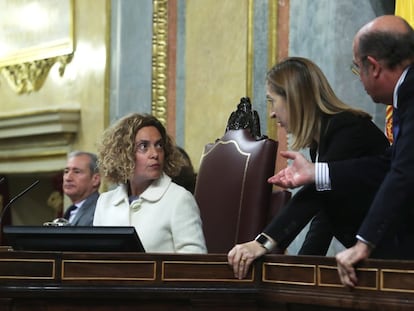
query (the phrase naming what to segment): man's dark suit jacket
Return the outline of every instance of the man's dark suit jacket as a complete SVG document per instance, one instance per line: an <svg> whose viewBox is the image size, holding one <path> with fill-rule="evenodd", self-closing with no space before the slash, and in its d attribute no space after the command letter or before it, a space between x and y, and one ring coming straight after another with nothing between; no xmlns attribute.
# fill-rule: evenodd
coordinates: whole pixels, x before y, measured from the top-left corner
<svg viewBox="0 0 414 311"><path fill-rule="evenodd" d="M393 111L399 116L399 135L394 139L394 143L383 157L363 159L353 161L335 162L329 164L332 188L346 192L357 198L361 190L373 188L380 182L380 186L367 215L357 233L363 238L377 246L370 257L404 259L414 259L414 132L414 66L409 69L404 81L400 86L397 92L397 101L398 109Z"/></svg>
<svg viewBox="0 0 414 311"><path fill-rule="evenodd" d="M71 221L71 225L76 226L91 226L93 225L93 221L96 204L99 194L98 192L94 192L88 197L77 212L72 222Z"/></svg>
<svg viewBox="0 0 414 311"><path fill-rule="evenodd" d="M349 247L355 243L355 235L361 223L365 216L375 194L376 189L371 189L363 192L357 197L349 193L338 193L334 191L316 191L315 183L303 186L263 231L278 241L279 248L283 249L287 247L297 235L312 218L319 213L323 213L325 218L330 220L321 223L314 237L307 241L313 245L308 246L307 254L319 254L323 248L326 252L333 233L341 243ZM383 154L389 146L388 140L380 129L367 117L356 116L350 112L343 112L335 115L325 115L322 121L319 146L311 148L311 157L314 162L318 151L318 161L322 162L364 157L365 156ZM329 229L323 225L330 225Z"/></svg>

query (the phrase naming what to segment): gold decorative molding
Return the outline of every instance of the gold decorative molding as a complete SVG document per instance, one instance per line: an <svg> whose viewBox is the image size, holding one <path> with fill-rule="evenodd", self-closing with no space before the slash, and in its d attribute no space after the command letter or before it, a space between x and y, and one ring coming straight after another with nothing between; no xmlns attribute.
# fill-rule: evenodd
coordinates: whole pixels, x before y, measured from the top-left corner
<svg viewBox="0 0 414 311"><path fill-rule="evenodd" d="M66 65L72 60L74 49L74 0L2 0L0 4L0 38L2 45L0 51L0 70L10 86L17 94L28 93L39 90L45 81L52 66L56 63L60 63L59 74L63 75Z"/></svg>
<svg viewBox="0 0 414 311"><path fill-rule="evenodd" d="M270 0L268 4L268 66L269 68L274 65L277 60L277 23L278 5L277 1L273 0Z"/></svg>
<svg viewBox="0 0 414 311"><path fill-rule="evenodd" d="M278 14L278 2L275 0L269 0L268 7L268 64L269 70L277 61L277 38L278 34L277 30ZM267 117L267 132L269 137L277 140L278 135L277 131L277 127L273 125L274 120L270 118L270 114L268 112Z"/></svg>
<svg viewBox="0 0 414 311"><path fill-rule="evenodd" d="M152 55L152 114L156 117L166 126L167 120L167 59L168 13L168 0L153 0L153 24Z"/></svg>
<svg viewBox="0 0 414 311"><path fill-rule="evenodd" d="M254 52L254 0L248 0L247 25L247 52L246 85L246 93L253 103L254 102L253 85L253 74Z"/></svg>
<svg viewBox="0 0 414 311"><path fill-rule="evenodd" d="M59 72L60 76L63 76L66 66L73 58L73 52L72 54L27 62L19 64L9 65L1 68L1 72L10 86L17 94L30 93L34 91L38 91L42 86L47 77L52 66L57 63L60 63Z"/></svg>

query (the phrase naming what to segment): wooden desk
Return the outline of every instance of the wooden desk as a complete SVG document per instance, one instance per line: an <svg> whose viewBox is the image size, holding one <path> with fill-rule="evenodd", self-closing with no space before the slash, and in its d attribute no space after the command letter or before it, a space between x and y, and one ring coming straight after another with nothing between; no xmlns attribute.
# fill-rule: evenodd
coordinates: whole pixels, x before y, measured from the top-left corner
<svg viewBox="0 0 414 311"><path fill-rule="evenodd" d="M122 254L100 253L20 252L2 251L0 255L0 311L9 310L17 311L92 310L106 311L120 310L272 310L414 310L414 262L370 260L359 268L359 287L353 290L345 289L339 282L334 258L278 255L268 255L254 265L247 278L243 280L234 279L232 271L228 265L226 255L221 254L195 255L123 253Z"/></svg>

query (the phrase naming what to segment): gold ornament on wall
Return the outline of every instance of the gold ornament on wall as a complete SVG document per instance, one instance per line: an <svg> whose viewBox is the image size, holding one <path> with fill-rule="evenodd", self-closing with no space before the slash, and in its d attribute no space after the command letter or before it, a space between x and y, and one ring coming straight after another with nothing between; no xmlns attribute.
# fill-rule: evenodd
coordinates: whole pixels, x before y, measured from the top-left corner
<svg viewBox="0 0 414 311"><path fill-rule="evenodd" d="M1 72L13 90L19 94L28 93L39 90L45 81L50 70L56 63L60 63L59 72L63 76L67 64L72 60L74 49L74 0L1 0L0 5L0 54L0 68Z"/></svg>
<svg viewBox="0 0 414 311"><path fill-rule="evenodd" d="M166 127L167 117L167 64L168 20L168 0L153 0L153 35L152 46L153 50L152 57L152 115L156 116Z"/></svg>
<svg viewBox="0 0 414 311"><path fill-rule="evenodd" d="M5 78L11 88L18 94L27 93L39 90L42 86L47 77L50 70L55 63L59 63L59 73L61 77L63 75L67 64L71 61L73 54L67 55L52 58L33 61L20 64L6 66L1 69L1 73Z"/></svg>

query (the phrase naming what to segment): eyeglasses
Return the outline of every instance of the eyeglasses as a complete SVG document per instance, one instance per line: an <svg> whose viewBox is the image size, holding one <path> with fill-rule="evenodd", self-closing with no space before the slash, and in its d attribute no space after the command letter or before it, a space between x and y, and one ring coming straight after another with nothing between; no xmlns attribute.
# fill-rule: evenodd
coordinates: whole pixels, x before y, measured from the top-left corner
<svg viewBox="0 0 414 311"><path fill-rule="evenodd" d="M350 69L353 74L359 77L360 77L361 70L360 65L358 65L354 60L350 66ZM365 60L366 60L368 56L364 56L360 57L360 59L361 64L363 64Z"/></svg>
<svg viewBox="0 0 414 311"><path fill-rule="evenodd" d="M353 74L359 77L360 75L360 69L358 65L354 63L353 63L350 65L350 69Z"/></svg>

